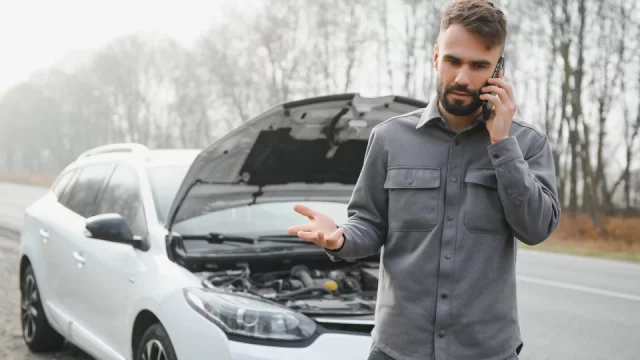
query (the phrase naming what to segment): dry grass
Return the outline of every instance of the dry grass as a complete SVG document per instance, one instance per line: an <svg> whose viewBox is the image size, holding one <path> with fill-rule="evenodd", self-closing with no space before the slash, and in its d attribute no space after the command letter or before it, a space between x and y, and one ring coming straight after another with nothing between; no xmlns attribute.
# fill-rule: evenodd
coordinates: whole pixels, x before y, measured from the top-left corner
<svg viewBox="0 0 640 360"><path fill-rule="evenodd" d="M21 173L20 173L13 173L9 174L0 174L0 182L7 182L37 186L41 186L48 187L52 184L56 177L56 175L48 174Z"/></svg>
<svg viewBox="0 0 640 360"><path fill-rule="evenodd" d="M577 214L574 218L564 212L557 229L547 241L533 247L522 245L525 248L556 252L569 253L590 256L611 258L636 262L640 262L640 217L607 217L603 219L602 229L596 228L589 217L585 214Z"/></svg>

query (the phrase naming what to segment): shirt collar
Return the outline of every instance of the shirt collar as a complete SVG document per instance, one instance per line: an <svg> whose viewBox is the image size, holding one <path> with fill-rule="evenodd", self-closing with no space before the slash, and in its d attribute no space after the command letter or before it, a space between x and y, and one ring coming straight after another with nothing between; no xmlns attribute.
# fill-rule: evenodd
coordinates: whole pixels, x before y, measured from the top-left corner
<svg viewBox="0 0 640 360"><path fill-rule="evenodd" d="M419 128L430 122L435 121L439 121L446 126L445 121L440 112L438 108L438 100L437 96L433 96L423 112L421 117L417 124L416 128Z"/></svg>
<svg viewBox="0 0 640 360"><path fill-rule="evenodd" d="M448 123L441 114L438 107L438 100L437 96L433 96L430 101L427 105L423 112L421 117L416 126L417 129L429 123L437 122L439 124L447 128L448 128ZM470 129L474 127L480 123L484 123L481 115L474 119L470 125Z"/></svg>

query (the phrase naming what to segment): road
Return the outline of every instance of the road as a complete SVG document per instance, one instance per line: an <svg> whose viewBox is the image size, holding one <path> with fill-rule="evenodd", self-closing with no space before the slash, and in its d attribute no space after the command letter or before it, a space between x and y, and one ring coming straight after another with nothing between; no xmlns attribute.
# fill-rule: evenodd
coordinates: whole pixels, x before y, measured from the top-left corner
<svg viewBox="0 0 640 360"><path fill-rule="evenodd" d="M621 262L523 250L519 253L517 270L518 280L518 299L522 333L525 345L520 360L640 360L640 265ZM0 305L0 325L0 358L8 360L27 359L90 360L82 352L70 346L63 352L46 357L36 357L29 354L21 339L18 320L17 263L17 242L0 234L0 279ZM22 212L28 204L42 194L42 189L0 183L0 227L13 228L18 232L22 224Z"/></svg>

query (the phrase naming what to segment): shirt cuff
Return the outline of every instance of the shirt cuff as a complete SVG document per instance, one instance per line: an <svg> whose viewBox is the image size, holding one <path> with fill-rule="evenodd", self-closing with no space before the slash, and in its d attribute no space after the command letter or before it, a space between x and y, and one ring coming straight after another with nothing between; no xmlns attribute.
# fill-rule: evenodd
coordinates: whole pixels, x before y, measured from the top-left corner
<svg viewBox="0 0 640 360"><path fill-rule="evenodd" d="M488 146L488 151L492 162L495 168L512 160L523 157L521 150L517 141L515 137L510 136L506 138Z"/></svg>

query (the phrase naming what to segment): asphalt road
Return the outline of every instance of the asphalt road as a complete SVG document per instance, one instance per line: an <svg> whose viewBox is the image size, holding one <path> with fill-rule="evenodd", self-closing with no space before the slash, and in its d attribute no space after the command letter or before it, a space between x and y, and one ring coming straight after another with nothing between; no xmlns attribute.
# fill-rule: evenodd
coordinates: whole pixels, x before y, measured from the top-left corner
<svg viewBox="0 0 640 360"><path fill-rule="evenodd" d="M531 251L520 251L518 261L518 299L522 333L525 344L520 360L640 360L640 265L621 262ZM0 321L0 359L12 360L23 359L33 359L86 360L90 358L72 346L61 352L50 356L31 356L23 344L20 335L18 311L19 301L17 287L17 242L6 238L12 234L4 232L0 238ZM22 224L22 212L28 204L42 194L42 189L0 183L0 227L18 230Z"/></svg>

